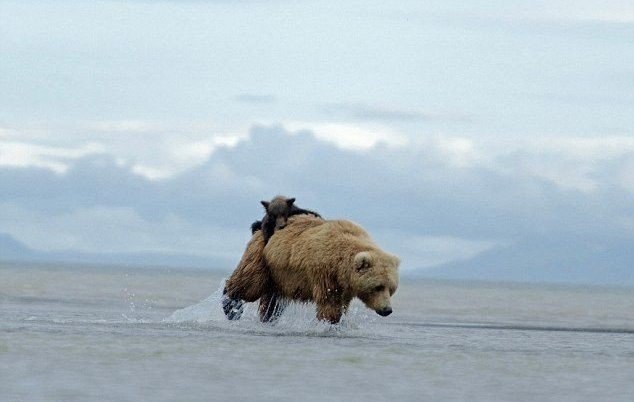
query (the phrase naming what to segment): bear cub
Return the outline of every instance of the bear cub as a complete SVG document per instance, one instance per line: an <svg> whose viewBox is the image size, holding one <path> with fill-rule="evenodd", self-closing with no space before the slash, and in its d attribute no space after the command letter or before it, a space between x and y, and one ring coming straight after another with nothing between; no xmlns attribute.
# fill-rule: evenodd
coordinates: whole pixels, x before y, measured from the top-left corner
<svg viewBox="0 0 634 402"><path fill-rule="evenodd" d="M268 201L261 201L266 213L264 217L261 221L257 221L252 224L251 229L253 234L258 230L262 230L265 245L266 244L275 231L285 227L288 219L291 216L304 214L308 214L320 218L322 217L316 212L300 208L295 205L294 206L295 198L289 198L279 195Z"/></svg>

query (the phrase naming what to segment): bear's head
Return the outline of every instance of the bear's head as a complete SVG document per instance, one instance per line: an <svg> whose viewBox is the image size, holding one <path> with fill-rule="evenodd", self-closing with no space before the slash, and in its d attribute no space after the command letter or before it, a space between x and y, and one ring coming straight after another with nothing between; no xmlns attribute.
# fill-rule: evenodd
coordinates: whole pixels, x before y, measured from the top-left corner
<svg viewBox="0 0 634 402"><path fill-rule="evenodd" d="M357 253L354 258L354 271L352 277L352 284L356 295L366 306L382 316L386 316L392 313L391 301L391 297L395 292L398 286L398 267L400 263L399 258L393 255L385 253L379 250L370 250Z"/></svg>

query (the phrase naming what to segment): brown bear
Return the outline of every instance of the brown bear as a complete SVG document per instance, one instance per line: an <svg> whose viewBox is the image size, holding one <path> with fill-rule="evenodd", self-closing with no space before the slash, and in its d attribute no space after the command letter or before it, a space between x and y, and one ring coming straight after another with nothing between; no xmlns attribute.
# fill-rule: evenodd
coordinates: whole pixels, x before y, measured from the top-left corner
<svg viewBox="0 0 634 402"><path fill-rule="evenodd" d="M307 215L298 215L289 219L284 230L277 231L265 246L261 231L256 232L249 243L240 263L226 283L227 296L234 299L241 299L249 302L260 299L260 319L265 322L278 310L284 307L276 305L277 297L289 300L314 301L317 306L317 319L338 323L354 297L358 297L368 307L384 317L392 313L391 298L398 285L398 258L381 250L360 226L346 220L325 220Z"/></svg>

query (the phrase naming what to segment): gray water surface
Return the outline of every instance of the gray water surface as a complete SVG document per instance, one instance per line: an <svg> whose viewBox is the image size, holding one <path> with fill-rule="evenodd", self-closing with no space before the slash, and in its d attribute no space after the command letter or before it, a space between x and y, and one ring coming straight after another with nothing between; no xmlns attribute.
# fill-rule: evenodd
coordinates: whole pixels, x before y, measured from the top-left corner
<svg viewBox="0 0 634 402"><path fill-rule="evenodd" d="M312 305L292 305L275 325L258 323L255 306L248 307L241 321L229 322L224 317L218 303L223 274L201 271L64 266L38 266L4 264L0 266L0 401L142 401L343 400L357 401L380 400L559 401L634 400L634 291L630 288L580 287L444 282L403 278L393 302L394 314L384 319L356 302L340 326L316 322Z"/></svg>

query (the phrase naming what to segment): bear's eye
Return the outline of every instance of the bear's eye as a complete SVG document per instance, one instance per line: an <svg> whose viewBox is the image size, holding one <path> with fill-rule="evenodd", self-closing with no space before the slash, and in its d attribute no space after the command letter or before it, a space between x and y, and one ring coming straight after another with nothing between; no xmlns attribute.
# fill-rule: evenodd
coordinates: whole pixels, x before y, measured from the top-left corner
<svg viewBox="0 0 634 402"><path fill-rule="evenodd" d="M385 286L383 285L379 285L374 288L374 291L378 292L382 292L385 288Z"/></svg>

